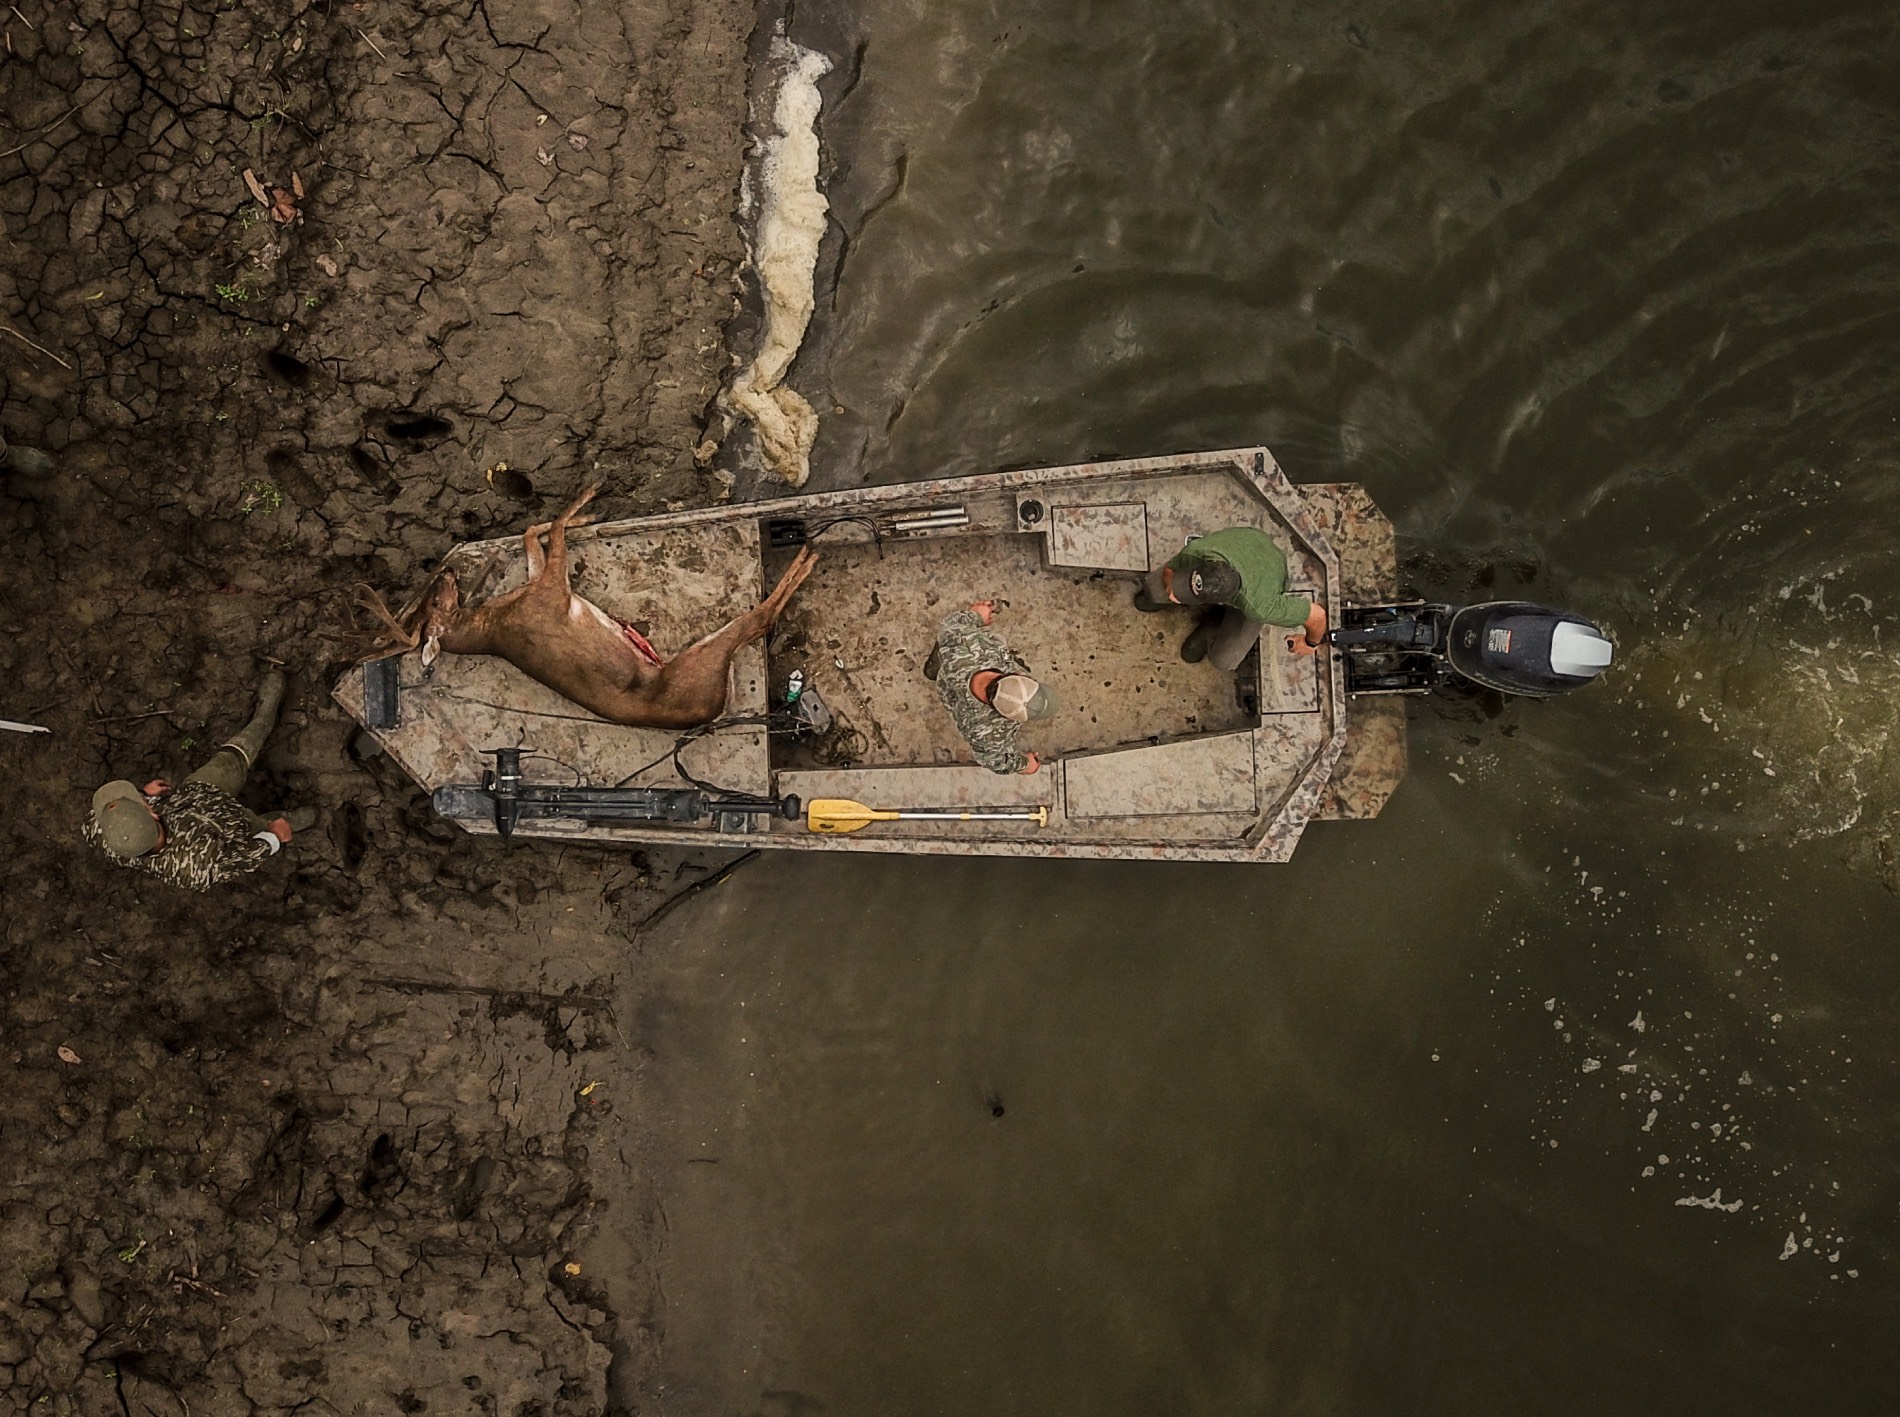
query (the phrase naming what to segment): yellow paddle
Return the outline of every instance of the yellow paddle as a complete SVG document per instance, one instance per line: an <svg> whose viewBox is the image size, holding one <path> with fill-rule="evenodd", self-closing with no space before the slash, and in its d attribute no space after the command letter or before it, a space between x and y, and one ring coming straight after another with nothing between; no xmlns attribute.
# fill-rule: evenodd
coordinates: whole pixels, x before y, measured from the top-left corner
<svg viewBox="0 0 1900 1417"><path fill-rule="evenodd" d="M906 809L901 810L877 809L848 799L815 799L806 804L807 829L815 833L838 834L854 832L875 822L905 820L958 821L1028 821L1046 827L1049 809L1045 806L1018 809L992 808L964 810Z"/></svg>

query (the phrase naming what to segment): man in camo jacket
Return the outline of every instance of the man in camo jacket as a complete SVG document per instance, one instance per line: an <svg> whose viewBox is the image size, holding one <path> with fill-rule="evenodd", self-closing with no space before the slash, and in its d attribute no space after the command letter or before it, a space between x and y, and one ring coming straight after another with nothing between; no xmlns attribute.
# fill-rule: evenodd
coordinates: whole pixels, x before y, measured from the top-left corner
<svg viewBox="0 0 1900 1417"><path fill-rule="evenodd" d="M988 628L995 612L995 602L985 599L946 617L940 627L936 647L931 656L938 693L979 763L997 774L1035 773L1040 764L1037 754L1021 750L1016 739L1020 723L1048 715L1054 707L1050 692L1028 674L1027 666L1015 655L1001 635Z"/></svg>
<svg viewBox="0 0 1900 1417"><path fill-rule="evenodd" d="M141 789L125 779L107 783L95 792L83 835L119 863L174 884L201 891L255 870L316 821L315 811L304 809L267 820L239 804L235 798L275 723L285 690L285 676L273 668L260 685L258 708L249 724L178 788L157 778Z"/></svg>

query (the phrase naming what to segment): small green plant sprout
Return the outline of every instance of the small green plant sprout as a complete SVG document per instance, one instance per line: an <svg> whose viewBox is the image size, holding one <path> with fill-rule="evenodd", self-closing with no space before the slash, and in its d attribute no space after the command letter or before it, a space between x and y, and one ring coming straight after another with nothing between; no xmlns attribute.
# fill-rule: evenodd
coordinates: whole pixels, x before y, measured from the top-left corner
<svg viewBox="0 0 1900 1417"><path fill-rule="evenodd" d="M220 298L233 303L244 303L250 299L250 291L240 282L238 283L218 283L214 285L214 290Z"/></svg>
<svg viewBox="0 0 1900 1417"><path fill-rule="evenodd" d="M248 207L241 212L239 217L240 229L247 232L255 225L261 213L255 207Z"/></svg>
<svg viewBox="0 0 1900 1417"><path fill-rule="evenodd" d="M267 513L277 511L284 503L283 493L273 484L262 479L244 482L241 489L243 496L238 509L241 515L248 516L255 512L262 511Z"/></svg>
<svg viewBox="0 0 1900 1417"><path fill-rule="evenodd" d="M189 752L195 744L195 737L188 735L180 739L179 747L181 752Z"/></svg>
<svg viewBox="0 0 1900 1417"><path fill-rule="evenodd" d="M123 1247L117 1253L117 1257L121 1263L129 1265L133 1263L149 1243L141 1234L136 1244Z"/></svg>
<svg viewBox="0 0 1900 1417"><path fill-rule="evenodd" d="M314 293L303 295L303 304L306 309L314 310L321 304L321 297Z"/></svg>

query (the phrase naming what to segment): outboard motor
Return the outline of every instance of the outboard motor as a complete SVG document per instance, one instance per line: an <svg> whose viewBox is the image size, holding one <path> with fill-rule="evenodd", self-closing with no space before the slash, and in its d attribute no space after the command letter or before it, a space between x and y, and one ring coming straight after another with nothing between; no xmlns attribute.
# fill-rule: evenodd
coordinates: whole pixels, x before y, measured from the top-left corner
<svg viewBox="0 0 1900 1417"><path fill-rule="evenodd" d="M1598 626L1581 616L1527 602L1499 601L1460 607L1422 602L1347 608L1326 641L1343 654L1348 693L1424 693L1456 677L1502 693L1548 698L1591 682L1613 661L1613 644Z"/></svg>

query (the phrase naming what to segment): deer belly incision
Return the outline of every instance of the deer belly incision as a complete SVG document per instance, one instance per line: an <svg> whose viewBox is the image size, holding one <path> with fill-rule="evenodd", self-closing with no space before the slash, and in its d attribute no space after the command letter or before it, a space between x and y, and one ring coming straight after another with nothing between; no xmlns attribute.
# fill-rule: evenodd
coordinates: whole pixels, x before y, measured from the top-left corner
<svg viewBox="0 0 1900 1417"><path fill-rule="evenodd" d="M583 597L573 596L568 614L576 620L592 616L596 622L621 635L641 657L657 668L665 663L663 658L643 635L631 625L610 614Z"/></svg>
<svg viewBox="0 0 1900 1417"><path fill-rule="evenodd" d="M662 658L646 638L632 626L620 621L618 627L626 639L638 653L656 667L663 665Z"/></svg>

